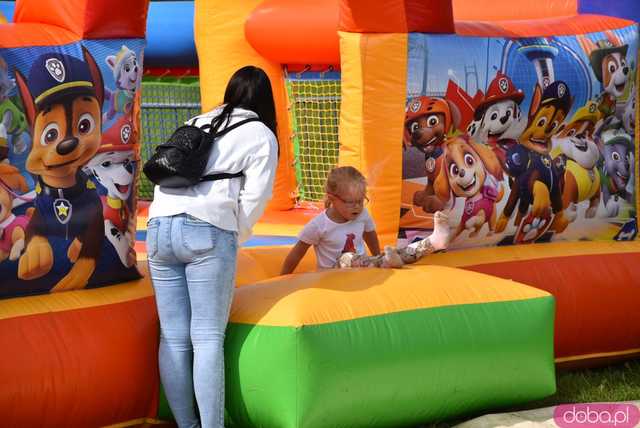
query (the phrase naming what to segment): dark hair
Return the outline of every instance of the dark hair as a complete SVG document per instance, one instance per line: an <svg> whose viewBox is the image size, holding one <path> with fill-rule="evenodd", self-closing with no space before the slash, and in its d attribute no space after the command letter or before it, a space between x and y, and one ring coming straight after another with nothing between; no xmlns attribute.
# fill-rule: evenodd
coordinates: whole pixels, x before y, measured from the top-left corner
<svg viewBox="0 0 640 428"><path fill-rule="evenodd" d="M267 74L260 68L253 66L245 66L235 72L227 85L224 96L224 107L221 113L212 121L212 133L216 133L223 124L228 124L232 113L235 108L241 108L255 112L260 120L277 136L277 128L275 106L271 84Z"/></svg>

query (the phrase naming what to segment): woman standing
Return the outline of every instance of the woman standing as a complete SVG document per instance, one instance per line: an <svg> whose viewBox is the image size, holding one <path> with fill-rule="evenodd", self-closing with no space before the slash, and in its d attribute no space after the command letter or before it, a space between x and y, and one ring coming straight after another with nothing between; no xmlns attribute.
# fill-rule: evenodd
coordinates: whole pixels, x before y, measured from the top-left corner
<svg viewBox="0 0 640 428"><path fill-rule="evenodd" d="M223 104L215 109L192 119L189 124L201 127L210 124L212 134L249 118L260 119L239 126L215 140L204 174L243 172L241 177L202 182L187 188L171 188L155 187L154 199L150 207L147 231L147 245L149 268L154 289L161 327L159 362L160 375L170 407L180 427L220 428L224 426L224 364L223 343L234 287L238 243L250 237L252 227L261 215L271 195L277 162L278 150L274 101L269 80L264 70L249 65L235 72L227 85ZM200 417L196 416L194 394Z"/></svg>

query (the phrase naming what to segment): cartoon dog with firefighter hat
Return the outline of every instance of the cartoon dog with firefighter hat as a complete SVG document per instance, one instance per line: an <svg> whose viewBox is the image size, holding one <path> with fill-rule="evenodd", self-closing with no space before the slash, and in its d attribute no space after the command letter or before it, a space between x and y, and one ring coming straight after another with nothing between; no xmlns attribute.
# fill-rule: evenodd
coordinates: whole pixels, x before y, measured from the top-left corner
<svg viewBox="0 0 640 428"><path fill-rule="evenodd" d="M54 264L54 255L48 238L55 237L65 240L69 243L66 256L73 265L70 271L53 287L52 291L84 288L95 269L104 234L102 206L94 185L80 169L97 153L101 139L101 112L104 95L103 79L97 64L89 52L83 46L82 50L84 61L66 54L50 53L41 55L34 61L27 79L17 70L16 79L28 122L32 130L32 147L26 162L26 169L39 177L36 187L35 211L26 229L26 250L19 260L18 277L24 280L32 280L43 276L50 272Z"/></svg>
<svg viewBox="0 0 640 428"><path fill-rule="evenodd" d="M477 124L478 128L476 140L489 146L496 156L504 169L506 161L506 152L518 144L517 138L523 130L521 118L520 104L524 98L524 94L521 89L517 89L509 77L499 71L490 84L486 95L476 108L474 114L474 120Z"/></svg>
<svg viewBox="0 0 640 428"><path fill-rule="evenodd" d="M132 216L128 206L128 200L132 192L135 178L133 145L135 138L131 121L125 115L111 127L105 131L102 137L102 143L97 153L89 162L85 168L106 189L107 194L100 197L103 205L103 212L105 231L105 236L115 249L123 265L130 268L136 261L136 256L133 248L135 233L134 215Z"/></svg>
<svg viewBox="0 0 640 428"><path fill-rule="evenodd" d="M404 147L412 145L424 153L427 181L425 190L414 193L414 205L422 207L425 212L433 212L443 209L446 201L442 201L435 195L433 184L439 173L442 164L443 144L447 135L455 131L460 124L461 116L459 109L450 101L440 98L421 96L410 100L406 108L404 136Z"/></svg>

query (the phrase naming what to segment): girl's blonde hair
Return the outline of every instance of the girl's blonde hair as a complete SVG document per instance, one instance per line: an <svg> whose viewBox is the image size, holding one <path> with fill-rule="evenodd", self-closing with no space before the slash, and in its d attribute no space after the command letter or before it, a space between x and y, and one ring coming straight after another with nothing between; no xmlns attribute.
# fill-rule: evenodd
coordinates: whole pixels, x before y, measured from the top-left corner
<svg viewBox="0 0 640 428"><path fill-rule="evenodd" d="M337 167L332 169L329 174L325 183L325 198L324 202L325 208L329 208L331 204L329 199L326 194L337 194L346 189L356 188L361 189L365 194L367 185L365 177L355 168L350 166L345 166L343 167Z"/></svg>

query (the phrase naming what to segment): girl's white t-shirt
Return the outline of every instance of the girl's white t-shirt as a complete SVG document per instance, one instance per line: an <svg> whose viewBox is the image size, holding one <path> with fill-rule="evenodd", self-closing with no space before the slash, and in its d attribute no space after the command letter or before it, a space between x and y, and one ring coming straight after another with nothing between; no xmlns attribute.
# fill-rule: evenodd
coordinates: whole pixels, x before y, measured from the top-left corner
<svg viewBox="0 0 640 428"><path fill-rule="evenodd" d="M358 217L350 221L343 223L337 223L331 220L327 215L325 210L307 223L299 234L298 239L306 244L313 245L316 256L318 268L330 268L334 267L337 260L343 252L355 252L361 254L365 254L363 236L363 232L375 231L375 224L365 207Z"/></svg>

